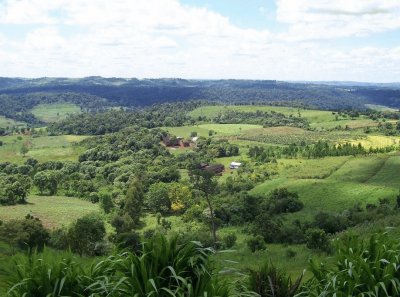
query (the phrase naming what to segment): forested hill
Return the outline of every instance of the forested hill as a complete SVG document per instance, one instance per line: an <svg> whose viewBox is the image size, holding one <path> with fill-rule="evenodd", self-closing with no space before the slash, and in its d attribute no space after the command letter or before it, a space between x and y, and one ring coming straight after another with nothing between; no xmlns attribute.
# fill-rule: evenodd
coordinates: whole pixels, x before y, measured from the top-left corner
<svg viewBox="0 0 400 297"><path fill-rule="evenodd" d="M333 83L294 83L271 80L195 80L173 79L134 79L90 77L80 79L62 78L39 78L35 79L13 78L0 78L0 114L8 117L31 122L29 111L33 106L40 103L69 102L80 105L83 109L92 110L96 107L104 108L110 106L141 107L161 103L191 100L202 100L233 104L269 104L292 105L331 110L356 109L364 109L366 103L383 105L400 108L400 87L395 84L385 85L381 84Z"/></svg>

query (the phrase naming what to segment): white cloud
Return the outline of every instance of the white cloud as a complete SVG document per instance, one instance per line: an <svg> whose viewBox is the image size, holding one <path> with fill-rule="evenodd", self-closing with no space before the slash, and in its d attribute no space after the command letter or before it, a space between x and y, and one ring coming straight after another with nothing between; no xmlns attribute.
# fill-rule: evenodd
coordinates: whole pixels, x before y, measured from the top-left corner
<svg viewBox="0 0 400 297"><path fill-rule="evenodd" d="M266 30L243 29L232 24L228 18L207 9L184 6L177 0L85 0L8 0L0 6L0 22L11 28L16 24L35 24L22 40L0 35L0 76L85 76L92 75L138 77L235 78L322 80L342 79L357 80L393 80L398 74L399 48L362 48L349 51L340 50L320 42L321 38L364 34L398 27L398 1L342 0L335 1L319 0L277 0L278 8L277 16L279 21L289 25L289 31L282 35L276 35Z"/></svg>
<svg viewBox="0 0 400 297"><path fill-rule="evenodd" d="M282 39L293 41L319 39L327 39L352 36L363 36L379 32L383 32L400 28L400 1L396 0L337 0L333 1L329 0L277 0L277 20L290 26L289 31L281 35Z"/></svg>

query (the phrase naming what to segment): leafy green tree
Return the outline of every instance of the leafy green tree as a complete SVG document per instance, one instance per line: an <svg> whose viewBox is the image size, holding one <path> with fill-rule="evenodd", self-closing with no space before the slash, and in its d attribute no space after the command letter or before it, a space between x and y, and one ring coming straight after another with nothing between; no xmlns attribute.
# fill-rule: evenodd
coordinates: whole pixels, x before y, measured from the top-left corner
<svg viewBox="0 0 400 297"><path fill-rule="evenodd" d="M29 145L26 141L21 147L20 152L21 153L24 158L29 151Z"/></svg>
<svg viewBox="0 0 400 297"><path fill-rule="evenodd" d="M144 204L147 208L156 213L160 213L165 215L171 211L171 202L169 198L169 187L166 183L158 182L160 183L152 184L150 187L148 191L145 195Z"/></svg>
<svg viewBox="0 0 400 297"><path fill-rule="evenodd" d="M253 254L256 251L260 250L264 250L266 249L266 245L264 240L262 236L258 235L256 236L251 238L247 240L247 245Z"/></svg>
<svg viewBox="0 0 400 297"><path fill-rule="evenodd" d="M58 171L54 170L47 170L43 171L40 171L35 174L33 182L37 186L42 196L45 191L47 191L49 195L54 195L57 193L58 189L58 185L61 179L60 173Z"/></svg>
<svg viewBox="0 0 400 297"><path fill-rule="evenodd" d="M123 213L128 214L133 221L135 226L139 225L144 201L144 194L141 181L137 178L133 178L130 182L127 191L124 203Z"/></svg>
<svg viewBox="0 0 400 297"><path fill-rule="evenodd" d="M0 204L6 204L10 205L18 203L25 203L31 187L31 181L30 177L19 174L11 175L0 177Z"/></svg>
<svg viewBox="0 0 400 297"><path fill-rule="evenodd" d="M0 239L8 243L15 248L26 249L38 248L40 250L49 242L50 236L48 232L44 227L41 221L37 218L35 218L28 214L24 219L20 220L11 220L7 222L0 225Z"/></svg>
<svg viewBox="0 0 400 297"><path fill-rule="evenodd" d="M215 194L218 190L218 183L213 172L206 170L194 169L190 171L190 180L194 188L199 191L203 194L206 200L210 213L211 230L213 241L214 248L216 248L217 241L217 237L216 230L217 226L215 220L215 215L213 205L211 199L213 194Z"/></svg>
<svg viewBox="0 0 400 297"><path fill-rule="evenodd" d="M103 209L106 214L110 213L111 211L114 207L114 204L111 195L107 193L100 193L100 205L102 209Z"/></svg>
<svg viewBox="0 0 400 297"><path fill-rule="evenodd" d="M328 252L330 251L331 247L328 235L326 234L324 230L316 228L312 228L314 229L308 229L306 232L307 243L306 244L309 249L317 250L321 251Z"/></svg>
<svg viewBox="0 0 400 297"><path fill-rule="evenodd" d="M95 253L96 244L102 242L104 237L106 233L105 226L103 219L97 215L93 214L90 214L85 216L78 219L71 227L68 231L69 244L72 250L73 251L82 255L84 254L89 255L94 255Z"/></svg>

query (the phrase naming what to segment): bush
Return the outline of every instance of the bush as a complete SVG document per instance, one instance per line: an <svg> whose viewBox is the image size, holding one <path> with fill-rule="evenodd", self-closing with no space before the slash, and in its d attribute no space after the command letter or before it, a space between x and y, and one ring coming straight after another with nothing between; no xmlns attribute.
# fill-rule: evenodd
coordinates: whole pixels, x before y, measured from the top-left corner
<svg viewBox="0 0 400 297"><path fill-rule="evenodd" d="M289 213L300 211L304 206L304 205L299 199L298 193L294 192L290 192L285 188L278 188L271 192L269 199L269 209L272 214Z"/></svg>
<svg viewBox="0 0 400 297"><path fill-rule="evenodd" d="M94 214L90 214L78 219L71 227L68 231L68 236L69 244L72 250L73 251L80 254L95 255L95 247L98 243L102 242L104 237L106 233L105 226L104 222L102 218Z"/></svg>
<svg viewBox="0 0 400 297"><path fill-rule="evenodd" d="M28 214L25 219L19 220L11 220L0 225L0 239L6 242L15 247L22 249L30 249L37 248L38 250L42 250L44 246L49 242L50 236L48 232L44 227L41 221L37 218L35 218Z"/></svg>
<svg viewBox="0 0 400 297"><path fill-rule="evenodd" d="M288 258L292 258L296 257L297 253L297 252L291 249L287 249L286 252L286 257Z"/></svg>
<svg viewBox="0 0 400 297"><path fill-rule="evenodd" d="M320 251L329 252L331 248L330 243L328 236L325 232L324 230L316 228L312 229L308 229L306 232L307 243L306 244L308 249L318 250Z"/></svg>
<svg viewBox="0 0 400 297"><path fill-rule="evenodd" d="M332 234L342 231L346 229L350 226L350 221L349 223L348 219L341 215L337 214L333 214L324 212L320 212L315 216L314 221L314 225L318 228L323 230L327 233Z"/></svg>
<svg viewBox="0 0 400 297"><path fill-rule="evenodd" d="M113 199L112 201L111 195L110 195L107 193L101 193L100 196L100 205L103 210L106 214L110 213L114 206Z"/></svg>
<svg viewBox="0 0 400 297"><path fill-rule="evenodd" d="M117 241L118 248L123 249L125 249L133 252L137 252L140 250L141 246L141 240L140 236L137 232L131 231L132 232L128 232L117 235L116 241Z"/></svg>
<svg viewBox="0 0 400 297"><path fill-rule="evenodd" d="M258 235L258 236L253 237L247 240L247 245L253 254L256 251L260 250L264 250L266 249L266 245L264 240L263 237Z"/></svg>
<svg viewBox="0 0 400 297"><path fill-rule="evenodd" d="M168 184L160 182L158 183L152 184L149 189L145 196L144 203L147 208L151 211L155 212L156 213L158 212L162 214L166 214L170 212L171 208L171 202L169 198L169 189Z"/></svg>
<svg viewBox="0 0 400 297"><path fill-rule="evenodd" d="M300 290L300 286L303 275L301 275L294 283L292 280L284 271L277 269L274 265L270 264L265 264L258 270L250 270L248 282L248 289L252 291L257 293L261 297L292 297L296 295Z"/></svg>
<svg viewBox="0 0 400 297"><path fill-rule="evenodd" d="M265 242L270 243L280 242L282 237L282 222L278 219L272 219L270 214L264 212L257 216L254 220L253 224L251 228L254 235L258 235L262 236Z"/></svg>
<svg viewBox="0 0 400 297"><path fill-rule="evenodd" d="M237 238L237 236L233 233L226 235L223 239L224 248L230 249L231 248L235 245Z"/></svg>

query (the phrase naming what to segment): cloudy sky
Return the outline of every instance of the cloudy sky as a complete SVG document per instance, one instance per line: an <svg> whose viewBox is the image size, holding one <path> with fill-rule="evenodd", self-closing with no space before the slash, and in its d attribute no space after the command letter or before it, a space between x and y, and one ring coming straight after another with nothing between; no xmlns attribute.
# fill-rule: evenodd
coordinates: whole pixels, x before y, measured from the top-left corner
<svg viewBox="0 0 400 297"><path fill-rule="evenodd" d="M400 81L400 0L0 0L0 76L36 77L47 76L61 76L78 77L95 75L125 77L239 78L293 80L344 80L386 82Z"/></svg>

